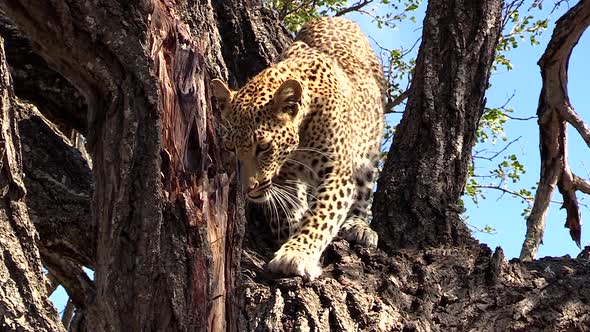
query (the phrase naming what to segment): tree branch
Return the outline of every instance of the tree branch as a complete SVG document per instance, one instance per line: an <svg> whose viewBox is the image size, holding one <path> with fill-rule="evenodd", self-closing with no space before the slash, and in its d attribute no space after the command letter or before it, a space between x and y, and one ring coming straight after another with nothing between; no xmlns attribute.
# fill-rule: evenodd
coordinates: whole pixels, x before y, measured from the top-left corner
<svg viewBox="0 0 590 332"><path fill-rule="evenodd" d="M69 259L54 253L48 252L41 249L41 257L45 266L56 278L64 288L75 305L80 308L85 308L89 305L89 301L93 300L95 293L95 287L93 282L83 270L81 266Z"/></svg>
<svg viewBox="0 0 590 332"><path fill-rule="evenodd" d="M583 193L588 194L590 195L590 181L583 179L578 176L574 174L573 175L573 183L575 186L576 190L582 191Z"/></svg>
<svg viewBox="0 0 590 332"><path fill-rule="evenodd" d="M588 143L587 137L588 129L574 111L568 99L567 86L567 73L570 56L573 49L583 33L590 24L590 1L580 1L558 20L551 39L544 54L539 61L543 82L537 113L540 131L541 168L539 185L535 195L535 201L527 222L527 231L520 255L521 260L533 260L542 239L546 215L554 188L556 184L563 197L564 202L563 207L567 210L566 225L570 230L570 236L580 246L581 230L581 224L579 206L575 194L577 187L574 183L574 177L569 169L567 153L567 120L571 122Z"/></svg>
<svg viewBox="0 0 590 332"><path fill-rule="evenodd" d="M373 2L373 0L364 0L356 3L346 8L340 10L333 15L336 16L341 16L346 14L350 12L357 11L369 4Z"/></svg>
<svg viewBox="0 0 590 332"><path fill-rule="evenodd" d="M563 118L565 120L573 126L584 140L590 148L590 128L575 111L571 105L568 105L561 108L561 115Z"/></svg>
<svg viewBox="0 0 590 332"><path fill-rule="evenodd" d="M393 109L400 104L405 100L407 99L408 95L408 90L405 90L398 96L394 99L388 102L385 106L385 114L394 113Z"/></svg>

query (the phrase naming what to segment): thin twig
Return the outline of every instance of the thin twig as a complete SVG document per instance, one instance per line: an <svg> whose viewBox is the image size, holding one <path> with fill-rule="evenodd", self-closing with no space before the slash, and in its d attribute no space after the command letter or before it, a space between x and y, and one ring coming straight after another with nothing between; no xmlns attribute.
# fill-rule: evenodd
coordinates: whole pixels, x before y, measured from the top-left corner
<svg viewBox="0 0 590 332"><path fill-rule="evenodd" d="M495 185L475 185L476 188L483 189L492 189L497 190L510 195L521 198L529 204L530 207L531 203L534 199L532 196L528 196L521 194L518 192L514 191Z"/></svg>
<svg viewBox="0 0 590 332"><path fill-rule="evenodd" d="M345 14L353 11L357 11L360 9L373 2L373 0L363 0L365 1L360 1L355 4L350 6L350 7L342 9L334 14L336 16L341 16Z"/></svg>
<svg viewBox="0 0 590 332"><path fill-rule="evenodd" d="M490 161L494 159L503 152L514 143L518 141L523 137L521 136L519 136L519 137L506 144L502 149L494 153L495 154L490 157L488 157L478 156L477 153L485 152L484 151L486 150L476 151L475 153L473 157L473 158L478 159L482 159Z"/></svg>
<svg viewBox="0 0 590 332"><path fill-rule="evenodd" d="M533 120L531 119L535 119L539 118L537 116L521 117L515 117L508 114L504 112L502 112L502 115L512 120L524 121Z"/></svg>

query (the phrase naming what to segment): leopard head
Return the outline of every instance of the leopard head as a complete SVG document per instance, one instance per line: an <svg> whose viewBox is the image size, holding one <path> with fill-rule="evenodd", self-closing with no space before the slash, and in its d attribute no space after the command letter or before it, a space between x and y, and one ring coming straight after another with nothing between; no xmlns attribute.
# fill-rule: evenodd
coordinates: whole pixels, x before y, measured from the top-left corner
<svg viewBox="0 0 590 332"><path fill-rule="evenodd" d="M222 114L222 125L223 131L222 140L225 149L234 153L240 162L240 177L242 184L245 188L248 199L257 202L263 202L269 199L268 192L272 185L272 180L279 172L284 163L288 162L290 154L297 149L299 142L299 118L303 89L300 81L288 79L281 82L273 80L269 81L255 78L240 90L236 91L230 90L225 83L218 79L212 80L211 87Z"/></svg>

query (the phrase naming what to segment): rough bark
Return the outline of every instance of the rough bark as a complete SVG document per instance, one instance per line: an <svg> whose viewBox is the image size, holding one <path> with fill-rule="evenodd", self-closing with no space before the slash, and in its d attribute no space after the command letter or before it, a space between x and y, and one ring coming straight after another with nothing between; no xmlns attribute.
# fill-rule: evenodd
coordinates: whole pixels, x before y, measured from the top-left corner
<svg viewBox="0 0 590 332"><path fill-rule="evenodd" d="M569 168L567 146L567 125L571 124L578 132L590 148L590 129L576 112L570 103L567 89L568 79L568 66L571 52L584 32L590 24L590 1L582 0L566 12L557 22L551 39L546 50L538 63L540 67L543 82L537 111L540 134L540 150L541 164L539 184L536 191L534 204L527 221L527 232L519 257L524 260L531 260L535 258L538 248L542 241L546 217L553 192L556 185L563 197L563 207L567 210L565 227L569 228L572 239L580 246L581 236L581 217L576 192L581 191L590 195L590 182L573 174Z"/></svg>
<svg viewBox="0 0 590 332"><path fill-rule="evenodd" d="M42 272L39 252L35 244L35 240L38 235L29 217L24 198L26 192L23 180L23 172L21 150L16 118L18 103L13 90L4 52L4 41L0 37L0 88L1 102L0 125L0 146L1 154L0 171L0 242L2 246L0 253L0 330L39 331L62 331L63 327L59 320L55 309L47 298L46 281Z"/></svg>
<svg viewBox="0 0 590 332"><path fill-rule="evenodd" d="M213 302L226 302L233 280L225 290L222 282L213 284L225 273L225 241L217 241L221 253L214 253L212 237L217 229L224 230L227 219L222 216L228 209L228 187L214 143L214 129L205 91L205 74L202 57L207 45L197 46L186 27L163 2L147 2L134 6L123 2L73 4L60 3L42 4L35 1L9 1L1 4L14 23L32 40L37 51L49 65L74 84L80 90L88 105L88 122L86 126L93 162L95 186L93 215L98 231L95 265L96 295L85 309L85 325L88 330L190 330L212 328L226 321ZM231 232L228 250L233 247ZM217 284L222 287L219 293L215 293ZM47 23L47 13L54 13Z"/></svg>
<svg viewBox="0 0 590 332"><path fill-rule="evenodd" d="M24 183L27 190L26 201L30 217L39 233L38 244L42 252L55 252L62 256L69 258L84 266L94 269L95 265L96 235L96 225L93 221L90 211L90 203L93 191L92 174L87 161L79 150L50 122L32 105L21 103L17 109L17 120L23 153Z"/></svg>
<svg viewBox="0 0 590 332"><path fill-rule="evenodd" d="M374 227L380 235L380 245L386 249L410 247L420 248L438 245L454 245L472 242L466 225L457 217L461 210L459 203L467 177L467 166L470 160L476 130L484 108L484 95L500 30L501 1L430 0L428 6L423 28L422 42L417 59L414 78L409 89L406 109L396 132L379 181L373 204Z"/></svg>
<svg viewBox="0 0 590 332"><path fill-rule="evenodd" d="M350 248L346 241L339 240L327 249L322 277L310 283L303 283L300 278L271 280L266 277L263 270L264 260L246 251L244 255L244 306L240 323L243 331L567 331L586 331L590 325L590 291L588 249L578 259L562 258L548 258L530 263L506 262L499 247L493 255L485 245L460 248L437 248L422 250L401 250L389 255L380 251L372 252L360 247Z"/></svg>
<svg viewBox="0 0 590 332"><path fill-rule="evenodd" d="M8 19L5 13L0 10L0 33L5 39L7 61L9 65L15 93L20 99L29 101L38 107L45 117L58 126L63 133L69 133L73 128L84 135L86 126L86 112L87 108L84 98L74 86L56 71L49 67L46 61L34 51L29 40L24 37Z"/></svg>

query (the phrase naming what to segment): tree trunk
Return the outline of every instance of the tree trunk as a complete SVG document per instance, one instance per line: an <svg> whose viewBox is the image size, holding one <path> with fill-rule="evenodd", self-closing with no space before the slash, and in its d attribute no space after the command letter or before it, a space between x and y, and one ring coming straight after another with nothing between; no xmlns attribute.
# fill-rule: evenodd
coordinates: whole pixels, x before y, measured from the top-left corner
<svg viewBox="0 0 590 332"><path fill-rule="evenodd" d="M579 259L553 259L523 264L505 262L500 248L492 255L488 247L476 245L457 218L457 200L464 184L473 137L483 106L483 96L498 32L499 1L470 2L430 0L420 54L406 114L399 129L375 198L375 223L387 251L369 250L338 240L325 251L323 277L305 284L300 278L273 279L263 269L273 253L264 234L266 225L252 209L240 261L240 250L245 223L242 196L230 180L233 169L225 167L216 132L216 114L209 104L207 84L212 76L227 78L235 88L269 64L290 39L257 1L169 2L150 0L136 4L121 0L51 2L0 0L0 7L11 21L0 20L0 33L9 34L7 43L22 55L11 64L15 86L65 133L74 129L87 135L92 163L92 184L85 159L34 110L19 112L22 141L28 194L25 198L40 236L37 243L47 269L66 289L78 309L68 328L73 331L194 331L286 331L497 330L582 329L590 324L590 265L587 251ZM80 91L70 100L46 87L60 86L61 91ZM80 274L81 265L95 269L94 282ZM46 209L52 218L41 217ZM32 285L45 284L38 278Z"/></svg>
<svg viewBox="0 0 590 332"><path fill-rule="evenodd" d="M431 0L428 4L427 15L424 21L422 41L404 115L397 129L379 181L374 200L374 227L381 235L381 246L389 249L407 247L422 248L437 245L457 245L473 242L465 225L457 216L462 210L459 203L465 184L476 130L484 108L484 96L499 35L502 1Z"/></svg>

